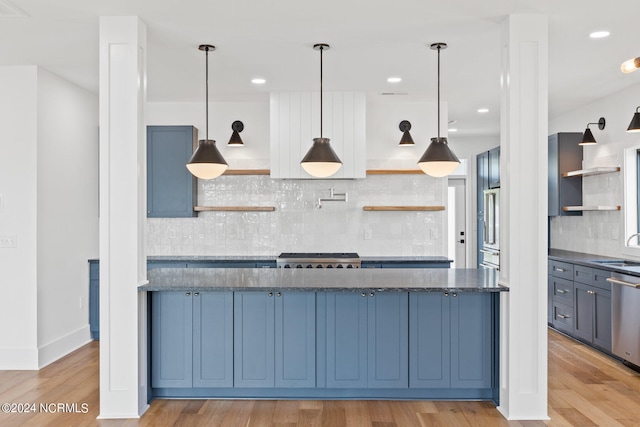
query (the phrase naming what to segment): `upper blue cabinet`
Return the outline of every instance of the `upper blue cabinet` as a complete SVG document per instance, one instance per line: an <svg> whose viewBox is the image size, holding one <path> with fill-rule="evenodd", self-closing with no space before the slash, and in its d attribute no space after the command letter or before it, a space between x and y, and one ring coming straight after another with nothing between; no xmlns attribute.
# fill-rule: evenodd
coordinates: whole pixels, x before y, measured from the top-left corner
<svg viewBox="0 0 640 427"><path fill-rule="evenodd" d="M198 216L194 209L197 198L196 178L187 170L186 165L197 144L197 129L192 126L147 126L147 217L193 217Z"/></svg>

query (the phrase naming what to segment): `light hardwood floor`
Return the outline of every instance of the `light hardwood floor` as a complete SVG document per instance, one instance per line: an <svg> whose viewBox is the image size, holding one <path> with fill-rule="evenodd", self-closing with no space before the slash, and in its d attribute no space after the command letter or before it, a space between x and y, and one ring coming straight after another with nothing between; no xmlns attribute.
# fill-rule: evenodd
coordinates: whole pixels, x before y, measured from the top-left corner
<svg viewBox="0 0 640 427"><path fill-rule="evenodd" d="M81 404L87 403L88 413L44 413L0 414L0 427L24 426L51 427L97 426L118 427L141 426L326 426L336 427L365 426L376 427L449 426L524 426L582 426L623 427L640 426L640 375L615 361L554 331L549 331L549 409L550 421L507 422L490 402L372 401L306 401L156 400L140 420L99 420L98 343L93 342L55 363L39 371L0 371L0 403L35 403L38 407L42 403L78 403L78 410L82 411Z"/></svg>

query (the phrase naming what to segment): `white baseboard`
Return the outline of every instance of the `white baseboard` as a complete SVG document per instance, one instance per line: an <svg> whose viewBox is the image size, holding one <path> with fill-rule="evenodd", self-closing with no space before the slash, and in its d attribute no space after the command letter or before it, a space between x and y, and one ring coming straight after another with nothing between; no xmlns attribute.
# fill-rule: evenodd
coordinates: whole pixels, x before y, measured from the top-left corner
<svg viewBox="0 0 640 427"><path fill-rule="evenodd" d="M77 349L91 341L89 324L82 327L43 346L38 349L38 369L42 368Z"/></svg>
<svg viewBox="0 0 640 427"><path fill-rule="evenodd" d="M38 370L38 352L36 348L31 349L0 349L0 370Z"/></svg>

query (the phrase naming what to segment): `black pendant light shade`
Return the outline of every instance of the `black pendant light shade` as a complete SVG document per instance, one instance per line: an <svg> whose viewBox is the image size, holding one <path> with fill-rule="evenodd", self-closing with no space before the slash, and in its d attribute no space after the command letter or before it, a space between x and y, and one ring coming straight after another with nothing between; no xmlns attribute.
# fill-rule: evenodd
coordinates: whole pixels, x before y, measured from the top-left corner
<svg viewBox="0 0 640 427"><path fill-rule="evenodd" d="M205 108L206 114L206 138L203 140L199 140L198 146L189 160L186 166L190 173L200 179L212 179L218 177L227 169L228 165L215 144L215 140L208 139L208 70L208 52L215 50L215 46L203 44L199 46L199 50L205 51L206 61L205 72L206 76L205 81L206 90L205 94L206 104Z"/></svg>
<svg viewBox="0 0 640 427"><path fill-rule="evenodd" d="M302 166L306 172L315 177L323 178L328 177L336 173L340 168L342 163L330 144L330 140L327 138L314 138L312 146L301 161Z"/></svg>
<svg viewBox="0 0 640 427"><path fill-rule="evenodd" d="M232 135L227 145L229 146L233 146L238 147L244 146L244 144L239 134L239 133L243 131L244 127L243 123L240 121L234 121L231 126L233 131Z"/></svg>
<svg viewBox="0 0 640 427"><path fill-rule="evenodd" d="M227 169L228 165L218 149L214 140L199 140L198 146L187 164L187 168L192 174L198 178L207 180L215 178L221 175Z"/></svg>
<svg viewBox="0 0 640 427"><path fill-rule="evenodd" d="M640 132L640 106L638 107L637 107L632 119L627 129L627 132L634 133Z"/></svg>
<svg viewBox="0 0 640 427"><path fill-rule="evenodd" d="M437 74L438 78L437 105L438 109L437 120L438 136L435 138L431 138L431 142L427 149L418 162L418 165L423 172L434 177L443 177L451 174L458 166L460 162L456 155L450 150L446 137L440 137L440 51L448 46L444 43L434 43L429 47L433 50L437 50L438 54L438 70Z"/></svg>
<svg viewBox="0 0 640 427"><path fill-rule="evenodd" d="M592 132L589 127L589 125L596 125L597 123L599 130L604 130L606 122L604 117L601 117L598 122L588 124L579 144L580 145L593 145L598 144Z"/></svg>
<svg viewBox="0 0 640 427"><path fill-rule="evenodd" d="M313 144L301 161L302 168L311 176L321 178L325 178L333 175L339 170L342 165L341 161L330 145L330 139L324 138L322 133L323 127L323 88L322 84L323 80L323 51L329 49L330 45L320 43L313 46L314 49L320 51L320 138L313 138Z"/></svg>
<svg viewBox="0 0 640 427"><path fill-rule="evenodd" d="M399 123L399 128L403 133L402 137L400 141L399 146L414 146L415 144L411 135L409 132L411 128L411 124L408 120L404 120Z"/></svg>

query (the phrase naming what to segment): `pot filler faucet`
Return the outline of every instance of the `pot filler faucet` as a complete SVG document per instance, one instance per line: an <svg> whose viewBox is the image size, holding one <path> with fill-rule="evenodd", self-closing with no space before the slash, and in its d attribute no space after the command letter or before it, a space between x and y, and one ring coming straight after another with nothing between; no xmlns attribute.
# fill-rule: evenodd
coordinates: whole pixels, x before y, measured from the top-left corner
<svg viewBox="0 0 640 427"><path fill-rule="evenodd" d="M322 208L322 202L334 201L338 201L347 202L347 194L346 192L342 193L335 193L334 188L330 188L330 197L328 198L320 198L318 199L318 203L317 205L319 209Z"/></svg>

